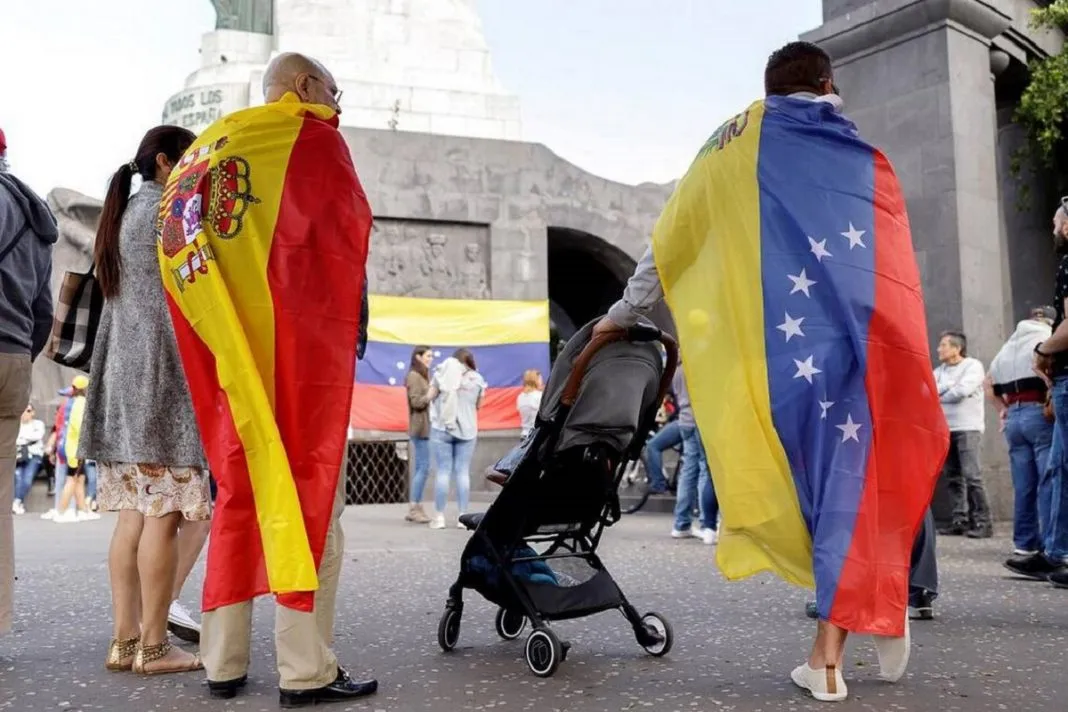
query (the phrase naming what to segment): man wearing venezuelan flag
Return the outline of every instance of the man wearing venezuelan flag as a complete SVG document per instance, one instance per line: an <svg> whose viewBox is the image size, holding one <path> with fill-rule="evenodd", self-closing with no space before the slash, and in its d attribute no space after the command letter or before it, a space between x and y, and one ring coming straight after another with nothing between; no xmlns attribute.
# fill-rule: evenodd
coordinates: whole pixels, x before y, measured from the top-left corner
<svg viewBox="0 0 1068 712"><path fill-rule="evenodd" d="M794 42L772 54L765 72L766 97L720 127L705 144L668 202L654 230L651 248L642 258L621 299L597 327L597 334L627 326L665 297L676 322L691 399L723 513L716 563L730 580L770 570L790 582L815 587L820 623L808 660L793 671L792 680L819 700L838 701L848 696L841 670L844 645L848 632L874 634L883 678L894 682L905 673L909 654L907 604L910 552L948 446L948 434L932 375L921 289L901 190L888 159L858 137L855 126L843 116L828 55L813 44Z"/></svg>
<svg viewBox="0 0 1068 712"><path fill-rule="evenodd" d="M352 681L331 652L335 600L344 545L340 516L344 508L344 463L372 214L338 125L340 91L323 65L298 54L284 54L271 61L264 75L265 104L221 118L200 136L174 170L162 198L159 226L159 258L179 348L210 467L218 483L203 595L202 654L212 697L232 698L244 687L249 663L253 597L273 592L277 599L275 630L281 707L294 708L374 694L378 683Z"/></svg>

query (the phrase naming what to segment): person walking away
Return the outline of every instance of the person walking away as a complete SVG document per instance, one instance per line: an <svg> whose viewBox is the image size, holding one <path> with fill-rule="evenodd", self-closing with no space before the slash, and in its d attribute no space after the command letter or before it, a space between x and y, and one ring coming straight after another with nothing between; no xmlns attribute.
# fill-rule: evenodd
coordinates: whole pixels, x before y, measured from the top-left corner
<svg viewBox="0 0 1068 712"><path fill-rule="evenodd" d="M1011 561L1032 557L1042 551L1042 520L1048 520L1049 506L1048 496L1041 500L1039 485L1046 467L1053 436L1053 423L1046 417L1045 406L1049 392L1045 380L1033 371L1034 349L1051 336L1055 311L1051 306L1031 310L1029 318L1022 320L991 362L987 379L1009 449L1010 465L1014 492L1013 557L1006 564L1012 571Z"/></svg>
<svg viewBox="0 0 1068 712"><path fill-rule="evenodd" d="M707 544L714 544L717 540L717 528L718 506L715 499L711 478L690 400L681 364L673 376L673 389L678 410L678 419L683 450L682 455L683 459L676 491L675 519L671 536L676 539L694 536L700 538ZM692 522L695 503L700 513L700 523L695 527Z"/></svg>
<svg viewBox="0 0 1068 712"><path fill-rule="evenodd" d="M522 384L522 392L517 396L516 407L520 417L521 429L521 439L525 439L533 428L540 408L544 386L540 372L535 369L529 369L523 373Z"/></svg>
<svg viewBox="0 0 1068 712"><path fill-rule="evenodd" d="M626 328L666 297L678 330L694 412L702 434L723 514L715 560L728 579L741 579L763 570L815 588L820 618L808 659L790 673L791 681L822 701L843 701L849 694L841 671L848 633L874 634L883 679L898 681L907 669L910 647L905 569L946 451L949 433L934 393L920 283L901 188L886 156L860 138L857 127L843 115L829 55L811 42L791 42L771 55L765 70L765 97L715 130L673 192L621 298L594 330L596 336Z"/></svg>
<svg viewBox="0 0 1068 712"><path fill-rule="evenodd" d="M56 222L44 201L25 184L8 171L6 138L0 131L0 635L10 631L13 616L14 540L12 508L17 441L23 415L30 399L31 365L47 343L52 325L53 311L51 290L52 252L58 237Z"/></svg>
<svg viewBox="0 0 1068 712"><path fill-rule="evenodd" d="M650 495L663 494L668 491L668 482L664 474L663 453L669 449L678 447L683 442L677 405L668 413L668 397L665 397L664 405L660 411L665 413L665 421L656 433L647 442L643 452L643 462L648 478Z"/></svg>
<svg viewBox="0 0 1068 712"><path fill-rule="evenodd" d="M1052 335L1034 349L1034 370L1051 383L1051 398L1054 421L1054 430L1046 468L1042 475L1039 486L1039 505L1048 500L1048 514L1041 523L1043 530L1042 553L1012 561L1011 570L1022 575L1041 580L1047 580L1059 588L1068 588L1068 322L1064 319L1068 305L1068 209L1063 198L1053 217L1054 246L1059 262L1056 273L1053 307L1055 313Z"/></svg>
<svg viewBox="0 0 1068 712"><path fill-rule="evenodd" d="M31 489L34 480L42 465L44 453L45 426L43 422L35 417L35 411L32 405L27 405L21 419L16 443L17 449L15 476L15 488L12 512L17 515L25 514L25 500Z"/></svg>
<svg viewBox="0 0 1068 712"><path fill-rule="evenodd" d="M57 443L57 453L67 465L67 473L63 489L59 497L58 513L53 521L57 523L71 523L99 519L99 515L90 511L87 500L86 487L86 461L80 453L85 451L82 436L85 422L86 402L86 390L89 385L89 379L82 374L74 378L72 396L66 401L63 433ZM75 505L74 510L68 509L73 498Z"/></svg>
<svg viewBox="0 0 1068 712"><path fill-rule="evenodd" d="M201 432L213 434L203 444L218 491L208 546L200 642L212 698L234 698L246 686L251 648L253 598L270 593L275 596L275 641L280 707L293 708L353 700L377 692L377 682L352 680L332 652L335 605L344 549L345 459L355 373L372 214L338 124L340 90L328 69L299 53L283 53L272 59L263 73L264 104L226 115L199 135L164 188L157 252L181 358ZM232 198L217 210L220 190ZM315 428L307 428L309 413L314 414Z"/></svg>
<svg viewBox="0 0 1068 712"><path fill-rule="evenodd" d="M985 428L984 395L985 372L982 363L977 359L967 356L967 338L962 332L947 331L940 336L937 351L941 364L934 370L935 381L943 411L950 431L950 447L942 473L951 499L952 522L937 533L944 535L966 535L970 538L989 538L993 536L992 517L982 477L981 454L981 439Z"/></svg>
<svg viewBox="0 0 1068 712"><path fill-rule="evenodd" d="M173 647L168 638L168 620L177 576L179 529L183 520L198 522L210 519L208 472L186 380L178 355L156 255L156 223L165 182L195 137L190 131L174 126L158 126L145 133L132 159L115 170L106 197L94 247L95 273L105 300L90 367L94 376L89 386L84 453L99 463L99 505L103 510L118 513L108 556L113 616L113 636L105 657L108 670L130 670L142 674L182 673L203 668L198 655ZM140 188L130 196L134 176L140 176Z"/></svg>
<svg viewBox="0 0 1068 712"><path fill-rule="evenodd" d="M481 407L487 384L477 369L473 354L468 349L459 349L436 370L431 386L436 394L431 406L431 442L435 472L435 514L429 525L431 529L444 529L446 525L445 512L451 479L455 486L460 517L467 512L470 489L470 466L477 440L478 428L478 411ZM457 519L457 527L463 528Z"/></svg>
<svg viewBox="0 0 1068 712"><path fill-rule="evenodd" d="M436 394L430 384L429 368L433 361L433 352L429 346L416 346L411 354L410 368L405 380L409 413L409 430L410 448L412 455L412 477L409 508L404 520L424 525L431 521L422 504L426 482L431 467L430 438L431 428L429 410L430 404Z"/></svg>

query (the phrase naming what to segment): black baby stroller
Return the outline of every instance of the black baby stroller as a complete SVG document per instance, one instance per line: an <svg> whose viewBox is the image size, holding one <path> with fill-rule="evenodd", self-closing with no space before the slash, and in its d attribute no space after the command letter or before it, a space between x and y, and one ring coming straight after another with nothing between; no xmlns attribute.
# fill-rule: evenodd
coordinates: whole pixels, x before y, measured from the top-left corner
<svg viewBox="0 0 1068 712"><path fill-rule="evenodd" d="M501 493L485 513L465 515L460 521L475 532L462 553L460 577L452 587L438 630L439 645L448 652L458 644L465 588L474 589L497 607L496 630L507 641L520 637L529 619L533 629L526 641L525 658L532 672L541 677L552 676L569 649L550 628L548 622L576 618L618 608L630 623L640 646L655 657L668 654L674 638L668 621L656 613L640 614L627 600L595 552L605 528L621 519L617 487L626 464L639 456L677 364L677 345L669 336L647 322L620 333L591 340L593 323L580 330L563 348L552 371L534 428L522 444L496 466L508 476ZM664 345L666 360L656 343Z"/></svg>

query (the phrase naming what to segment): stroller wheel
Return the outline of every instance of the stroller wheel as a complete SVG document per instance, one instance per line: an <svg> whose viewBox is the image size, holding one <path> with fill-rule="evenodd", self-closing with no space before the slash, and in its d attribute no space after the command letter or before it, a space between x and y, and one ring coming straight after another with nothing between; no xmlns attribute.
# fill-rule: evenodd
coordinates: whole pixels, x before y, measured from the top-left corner
<svg viewBox="0 0 1068 712"><path fill-rule="evenodd" d="M527 639L525 650L526 661L531 671L537 676L545 678L554 674L563 658L563 648L557 636L550 629L537 629L532 632Z"/></svg>
<svg viewBox="0 0 1068 712"><path fill-rule="evenodd" d="M505 640L514 640L518 638L526 627L526 617L521 614L510 611L500 607L496 615L495 623L496 631L501 638Z"/></svg>
<svg viewBox="0 0 1068 712"><path fill-rule="evenodd" d="M439 622L438 631L438 642L443 651L448 652L452 651L457 644L460 632L461 612L452 608L447 608Z"/></svg>
<svg viewBox="0 0 1068 712"><path fill-rule="evenodd" d="M669 622L660 614L653 612L649 612L642 617L641 621L643 628L636 636L639 644L648 653L656 657L664 656L671 650L673 643L673 631Z"/></svg>

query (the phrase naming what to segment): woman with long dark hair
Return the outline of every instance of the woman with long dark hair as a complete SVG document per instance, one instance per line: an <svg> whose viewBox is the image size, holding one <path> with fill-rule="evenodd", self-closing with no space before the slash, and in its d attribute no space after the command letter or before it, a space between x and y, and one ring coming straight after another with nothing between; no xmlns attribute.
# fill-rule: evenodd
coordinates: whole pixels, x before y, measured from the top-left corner
<svg viewBox="0 0 1068 712"><path fill-rule="evenodd" d="M433 394L430 416L432 449L436 473L435 492L435 504L436 512L429 525L433 529L442 529L446 527L445 510L451 479L455 484L460 515L466 513L469 502L470 482L470 466L476 444L478 431L478 411L481 407L487 384L477 369L474 355L468 349L459 349L436 370L431 383Z"/></svg>
<svg viewBox="0 0 1068 712"><path fill-rule="evenodd" d="M413 460L411 490L409 511L405 517L406 521L423 524L428 523L430 519L423 509L422 500L430 465L430 424L429 407L436 393L430 384L429 368L433 360L433 352L429 346L416 346L411 354L410 368L405 381L408 401L410 449Z"/></svg>
<svg viewBox="0 0 1068 712"><path fill-rule="evenodd" d="M84 456L99 463L98 498L100 509L119 512L108 555L113 614L113 637L106 657L106 668L149 674L185 672L203 668L198 656L171 646L166 635L179 555L178 531L189 525L204 527L210 519L210 488L205 457L166 302L157 254L156 225L163 189L172 170L195 137L190 131L172 126L159 126L146 133L133 159L116 170L106 196L94 250L95 272L106 301L94 346L85 421ZM141 177L140 190L130 196L134 174Z"/></svg>

